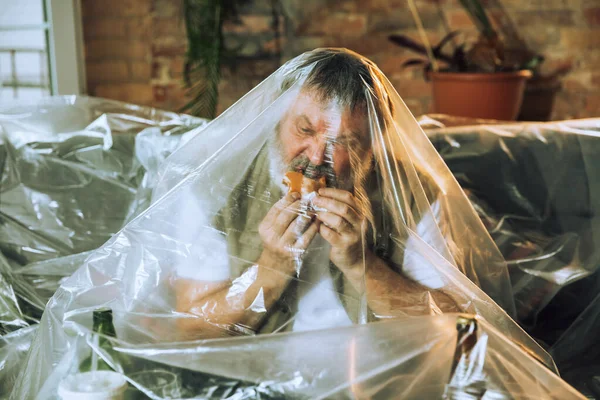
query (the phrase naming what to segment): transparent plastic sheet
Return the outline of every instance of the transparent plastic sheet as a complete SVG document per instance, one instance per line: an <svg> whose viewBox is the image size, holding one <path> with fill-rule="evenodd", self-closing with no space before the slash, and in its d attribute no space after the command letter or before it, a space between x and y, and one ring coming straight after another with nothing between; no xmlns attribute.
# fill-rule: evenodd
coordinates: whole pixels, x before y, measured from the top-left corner
<svg viewBox="0 0 600 400"><path fill-rule="evenodd" d="M205 121L188 116L102 99L73 96L47 98L35 103L19 102L0 105L0 165L2 176L0 188L0 247L3 257L0 267L4 295L2 300L7 311L31 306L38 309L11 321L1 320L0 324L22 326L26 323L23 318L39 317L47 301L59 285L59 280L71 274L84 261L87 252L101 246L128 221L149 205L153 183L160 164L178 145L182 133L205 123ZM20 268L50 261L55 266L51 274L43 268L36 268L40 273L32 274L36 267ZM20 305L15 303L18 296L23 299Z"/></svg>
<svg viewBox="0 0 600 400"><path fill-rule="evenodd" d="M34 325L22 328L1 336L0 337L0 398L4 399L9 397L11 390L23 364L38 326Z"/></svg>
<svg viewBox="0 0 600 400"><path fill-rule="evenodd" d="M584 310L564 332L552 347L551 351L560 367L563 378L576 388L588 398L593 399L600 399L600 353L597 347L597 338L600 331L600 295L595 290L595 297Z"/></svg>
<svg viewBox="0 0 600 400"><path fill-rule="evenodd" d="M549 348L563 377L591 398L600 398L600 357L596 349L596 339L600 333L600 304L597 295L600 290L600 222L598 208L600 204L600 167L597 161L600 150L600 119L590 119L544 123L510 123L442 128L447 122L450 126L459 124L451 118L423 118L420 122L428 127L428 135L462 186L469 194L469 198L507 261L513 285L518 320L532 336Z"/></svg>
<svg viewBox="0 0 600 400"><path fill-rule="evenodd" d="M153 183L160 164L180 143L184 133L207 122L188 116L97 98L67 96L47 98L35 103L15 102L0 105L0 165L2 176L0 188L0 383L2 398L10 392L46 303L65 279L81 266L92 250L98 248L130 219L149 206Z"/></svg>
<svg viewBox="0 0 600 400"><path fill-rule="evenodd" d="M579 393L516 346L501 333L482 320L478 320L477 343L471 354L454 354L457 347L457 313L444 315L416 317L309 332L300 332L214 340L148 344L132 346L119 340L112 340L110 350L95 348L98 355L124 374L127 384L124 399L152 398L259 399L340 399L364 398L377 399L481 399L485 400L532 399L583 399ZM74 345L83 355L93 351L93 334L81 331ZM79 365L80 359L73 354L56 368L67 369ZM53 398L48 385L44 387L37 398ZM479 395L466 396L474 391Z"/></svg>
<svg viewBox="0 0 600 400"><path fill-rule="evenodd" d="M389 327L410 325L408 317L460 311L480 315L514 343L522 357L535 356L530 371L556 383L556 390L571 390L550 373L555 367L549 355L508 317L515 313L511 285L505 262L461 188L389 82L371 62L346 50L313 51L292 59L205 128L190 133L190 139L167 159L160 171L152 205L86 259L83 265L62 284L48 304L12 398L54 398L62 382L75 380L92 348L111 359L92 339L92 312L107 307L112 310L120 354L137 351L142 364L108 363L128 376L145 368L144 362L171 365L211 376L203 390L227 387L224 377L255 384L247 398L257 398L256 383L267 390L277 387L278 398L295 396L294 381L279 386L278 371L295 371L301 393L323 393L320 384L349 386L353 377L329 378L339 368L320 356L328 348L319 341L346 326L348 331L400 335ZM214 361L189 364L184 356L200 343L197 353L210 357L223 344ZM303 375L302 364L293 360L294 353L320 365L319 376ZM298 195L290 194L283 181L299 182ZM356 358L366 357L375 341L367 340ZM438 386L448 381L422 375L423 380ZM361 388L377 394L380 381ZM402 318L391 326L375 322ZM255 376L267 364L269 376ZM411 352L426 351L427 347L411 346Z"/></svg>
<svg viewBox="0 0 600 400"><path fill-rule="evenodd" d="M598 269L600 258L600 222L597 216L600 203L600 168L595 161L600 150L600 120L591 119L549 123L508 124L460 127L428 131L429 136L460 183L468 193L475 207L508 263L514 292L518 320L532 329L538 322L538 315L552 300L558 291L576 281L592 276ZM549 343L557 339L548 335ZM545 335L553 333L544 327ZM592 286L597 279L592 278Z"/></svg>

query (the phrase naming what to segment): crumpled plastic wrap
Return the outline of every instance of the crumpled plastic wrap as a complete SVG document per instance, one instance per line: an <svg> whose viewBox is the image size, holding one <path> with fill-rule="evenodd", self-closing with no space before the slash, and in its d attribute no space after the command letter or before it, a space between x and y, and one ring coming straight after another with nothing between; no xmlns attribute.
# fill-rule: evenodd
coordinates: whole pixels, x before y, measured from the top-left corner
<svg viewBox="0 0 600 400"><path fill-rule="evenodd" d="M47 98L35 103L0 104L0 377L1 397L8 394L33 335L46 303L64 280L80 267L90 253L102 245L128 221L148 206L159 165L180 143L184 133L207 122L197 118L103 99L73 96Z"/></svg>
<svg viewBox="0 0 600 400"><path fill-rule="evenodd" d="M600 257L600 165L597 161L600 151L600 119L589 119L543 123L520 123L481 125L457 126L452 118L422 118L421 123L429 127L428 135L463 188L507 261L515 300L517 321L537 340L549 349L564 377L591 398L600 398L600 359L595 343L600 330L599 273Z"/></svg>
<svg viewBox="0 0 600 400"><path fill-rule="evenodd" d="M111 341L111 354L104 353L106 360L122 372L126 379L125 398L280 399L481 399L485 400L534 399L584 399L579 393L516 346L500 332L482 320L477 320L476 342L469 352L457 352L457 321L462 315L446 314L401 319L309 332L277 334L214 340L148 344L135 346L116 340ZM81 349L94 342L91 335L81 333L74 345ZM41 391L39 398L54 398Z"/></svg>
<svg viewBox="0 0 600 400"><path fill-rule="evenodd" d="M190 138L167 158L157 173L150 207L138 214L97 250L91 251L74 273L62 283L47 305L10 398L72 398L79 391L92 389L92 376L112 377L116 396L126 382L132 395L159 398L433 398L446 395L448 384L464 388L476 381L477 398L485 398L485 388L505 392L504 398L582 398L557 376L552 358L509 317L516 312L507 264L462 189L390 83L372 62L345 50L321 49L298 56L286 64L211 123L188 133ZM483 334L477 349L456 362L456 312L477 314ZM301 183L297 194L288 193L284 178ZM477 375L455 375L457 364ZM98 324L100 312L111 317ZM98 370L100 364L115 372Z"/></svg>

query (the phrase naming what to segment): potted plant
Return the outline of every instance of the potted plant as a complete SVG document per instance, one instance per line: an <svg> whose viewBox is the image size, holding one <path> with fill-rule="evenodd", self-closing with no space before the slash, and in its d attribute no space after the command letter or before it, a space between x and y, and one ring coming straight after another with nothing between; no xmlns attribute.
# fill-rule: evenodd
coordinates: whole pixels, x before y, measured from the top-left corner
<svg viewBox="0 0 600 400"><path fill-rule="evenodd" d="M412 59L405 62L402 67L417 66L424 68L425 79L432 81L433 112L464 117L503 120L515 120L519 114L526 82L532 75L532 71L544 58L538 54L523 61L509 56L505 50L504 43L495 30L478 0L459 0L476 26L479 34L477 40L471 44L464 39L457 45L456 40L462 33L458 31L449 32L435 47L429 46L417 13L413 3L413 14L425 43L421 44L404 35L392 35L388 38L397 45L427 56L427 58ZM452 43L454 48L452 52L445 52L445 48Z"/></svg>

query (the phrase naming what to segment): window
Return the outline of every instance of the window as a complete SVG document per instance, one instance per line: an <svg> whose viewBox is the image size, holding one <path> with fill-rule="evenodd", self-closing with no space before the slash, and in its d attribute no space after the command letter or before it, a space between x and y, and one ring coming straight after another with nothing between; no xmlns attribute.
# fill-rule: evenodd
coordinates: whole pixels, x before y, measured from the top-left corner
<svg viewBox="0 0 600 400"><path fill-rule="evenodd" d="M84 92L84 75L83 75L80 7L79 0L20 0L5 2L0 10L0 101L5 102L13 99L24 100L34 100L48 95L65 94L78 94Z"/></svg>

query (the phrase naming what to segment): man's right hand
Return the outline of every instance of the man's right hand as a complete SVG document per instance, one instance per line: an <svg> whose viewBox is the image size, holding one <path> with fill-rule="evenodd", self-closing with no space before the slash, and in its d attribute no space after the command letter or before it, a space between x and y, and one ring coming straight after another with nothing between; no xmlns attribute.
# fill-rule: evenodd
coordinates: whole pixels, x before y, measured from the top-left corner
<svg viewBox="0 0 600 400"><path fill-rule="evenodd" d="M259 226L259 234L263 243L264 250L267 254L269 259L282 264L291 268L295 266L294 260L300 258L302 254L308 247L318 231L318 221L309 221L306 217L301 215L299 211L301 206L300 193L292 192L273 205ZM307 229L307 224L310 224Z"/></svg>

